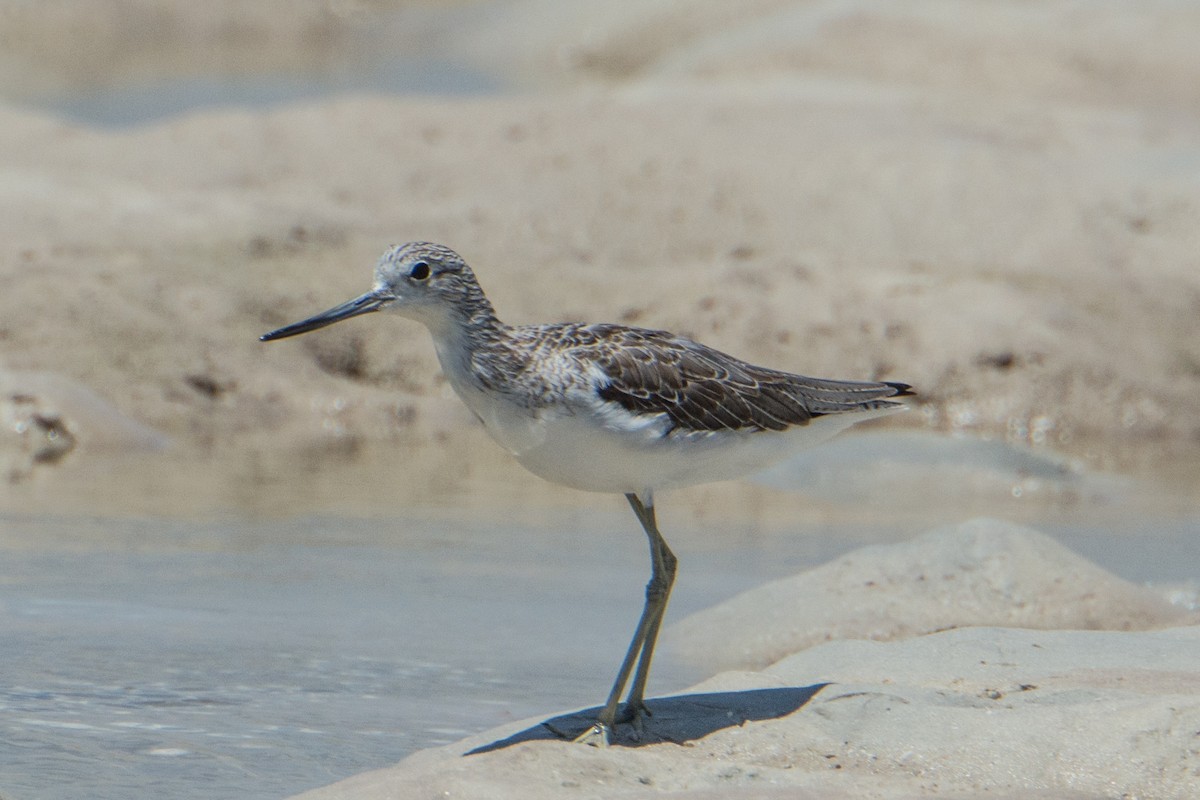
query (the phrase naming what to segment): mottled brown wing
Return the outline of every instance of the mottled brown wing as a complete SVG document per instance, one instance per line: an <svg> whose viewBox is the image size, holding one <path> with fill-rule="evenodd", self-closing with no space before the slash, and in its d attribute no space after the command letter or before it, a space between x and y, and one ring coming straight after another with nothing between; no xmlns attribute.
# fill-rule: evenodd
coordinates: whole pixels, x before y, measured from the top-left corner
<svg viewBox="0 0 1200 800"><path fill-rule="evenodd" d="M583 346L587 358L606 372L609 382L599 389L599 396L637 414L667 414L675 429L702 431L739 430L783 430L822 415L868 410L896 405L884 399L911 393L907 384L838 381L815 379L754 366L726 354L666 332L616 326L589 326L597 335L596 343Z"/></svg>

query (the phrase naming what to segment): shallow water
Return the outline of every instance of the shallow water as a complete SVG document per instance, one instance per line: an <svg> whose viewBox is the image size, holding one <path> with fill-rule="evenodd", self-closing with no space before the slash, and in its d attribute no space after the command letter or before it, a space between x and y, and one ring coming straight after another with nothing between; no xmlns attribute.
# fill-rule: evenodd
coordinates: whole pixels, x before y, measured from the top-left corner
<svg viewBox="0 0 1200 800"><path fill-rule="evenodd" d="M142 520L3 519L10 537L91 542L93 547L63 551L23 549L7 552L0 576L0 675L0 796L126 798L149 793L174 797L277 797L391 763L407 754L508 720L601 701L640 608L645 546L632 522L614 513L610 521L628 533L528 531L486 525L442 530L437 523L313 518L261 524L228 522L198 524ZM763 553L749 553L731 570L718 549L687 557L685 584L675 599L673 614L687 613L787 568L765 563ZM664 657L654 674L657 690L680 689L699 676Z"/></svg>
<svg viewBox="0 0 1200 800"><path fill-rule="evenodd" d="M52 70L31 70L32 80L11 84L0 78L0 99L28 106L80 124L104 128L132 127L209 109L265 109L320 98L352 94L421 95L448 97L494 94L511 88L497 70L481 66L478 59L464 57L453 45L457 36L487 23L489 4L470 4L444 7L419 5L357 18L326 17L325 46L298 48L284 56L269 47L258 57L234 36L220 44L225 47L199 67L180 57L169 37L159 41L131 29L125 47L139 56L131 65L115 59L89 65L93 68L65 87L45 74L46 86L39 86L36 78ZM185 13L178 23L187 25Z"/></svg>
<svg viewBox="0 0 1200 800"><path fill-rule="evenodd" d="M272 522L1 518L6 540L24 545L6 550L0 575L0 795L6 798L279 797L397 761L409 753L514 719L601 702L638 613L647 569L644 541L630 516L616 503L612 514L586 520L560 518L533 529L491 522L309 518ZM674 620L772 578L788 575L860 545L896 539L895 530L847 525L723 537L718 531L681 531L669 536L682 562L670 616ZM1041 527L1124 577L1168 582L1195 579L1200 550L1196 517L1161 520L1151 536L1132 529L1133 519L1113 517L1112 529L1051 521ZM680 690L701 677L666 651L657 663L650 689L659 694Z"/></svg>
<svg viewBox="0 0 1200 800"><path fill-rule="evenodd" d="M150 123L206 109L221 108L243 108L259 110L326 97L358 93L406 95L410 94L452 96L485 94L497 92L501 84L494 77L461 64L424 58L391 58L378 62L372 70L352 73L296 76L286 75L169 78L133 86L102 87L63 95L34 98L30 105L71 121L99 127L120 128Z"/></svg>

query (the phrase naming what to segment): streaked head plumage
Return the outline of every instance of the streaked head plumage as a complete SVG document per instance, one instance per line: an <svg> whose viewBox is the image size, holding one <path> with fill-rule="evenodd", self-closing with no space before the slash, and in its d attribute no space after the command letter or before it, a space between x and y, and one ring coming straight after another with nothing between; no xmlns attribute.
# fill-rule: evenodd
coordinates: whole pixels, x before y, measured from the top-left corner
<svg viewBox="0 0 1200 800"><path fill-rule="evenodd" d="M435 331L455 326L486 327L496 324L493 310L463 258L450 248L431 242L418 241L389 247L380 258L374 272L375 284L372 290L335 308L267 334L261 339L275 340L311 331L348 318L375 311L390 311L422 322Z"/></svg>

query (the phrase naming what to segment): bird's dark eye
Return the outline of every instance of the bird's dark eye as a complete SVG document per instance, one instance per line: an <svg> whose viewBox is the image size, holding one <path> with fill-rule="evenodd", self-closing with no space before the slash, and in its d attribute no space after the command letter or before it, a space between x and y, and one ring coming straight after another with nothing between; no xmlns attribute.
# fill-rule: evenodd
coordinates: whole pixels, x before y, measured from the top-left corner
<svg viewBox="0 0 1200 800"><path fill-rule="evenodd" d="M429 264L424 261L417 261L412 266L409 275L410 278L419 281L423 281L429 278L431 271Z"/></svg>

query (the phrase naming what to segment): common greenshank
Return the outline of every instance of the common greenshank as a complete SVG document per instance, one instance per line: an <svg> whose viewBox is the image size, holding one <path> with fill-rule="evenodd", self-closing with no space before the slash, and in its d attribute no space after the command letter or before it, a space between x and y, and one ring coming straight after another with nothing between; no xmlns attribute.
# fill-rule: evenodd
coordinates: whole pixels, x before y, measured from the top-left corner
<svg viewBox="0 0 1200 800"><path fill-rule="evenodd" d="M903 404L887 399L912 394L907 383L816 379L756 366L670 332L609 324L568 323L512 326L501 323L470 268L456 252L435 243L414 242L389 248L376 265L374 287L360 297L262 336L263 341L282 339L375 311L391 311L422 323L430 330L441 367L453 388L494 439L530 471L546 480L583 490L624 494L649 540L652 569L642 613L603 710L577 740L605 746L618 722L632 722L639 732L647 712L644 694L654 648L676 571L676 559L657 528L654 500L656 491L736 478L766 469L798 451L827 440L853 424L903 409ZM633 681L623 709L619 702L632 673Z"/></svg>

